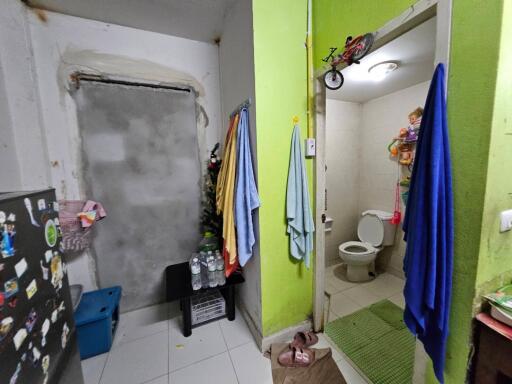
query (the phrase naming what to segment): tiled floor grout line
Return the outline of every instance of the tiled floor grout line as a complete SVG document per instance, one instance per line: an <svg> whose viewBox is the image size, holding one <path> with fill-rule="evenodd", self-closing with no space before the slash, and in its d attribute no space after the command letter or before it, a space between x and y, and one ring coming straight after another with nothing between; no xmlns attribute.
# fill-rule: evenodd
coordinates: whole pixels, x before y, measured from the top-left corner
<svg viewBox="0 0 512 384"><path fill-rule="evenodd" d="M169 332L169 325L167 329L168 330L162 330L149 334L132 339L122 342L121 343L114 346L112 346L111 351L114 351L119 348L127 344L144 339L150 337L154 336L161 333L168 332Z"/></svg>
<svg viewBox="0 0 512 384"><path fill-rule="evenodd" d="M105 360L105 362L101 371L100 378L99 376L98 384L101 384L102 379L104 372L109 360L110 356L110 352L111 351L107 352L107 356Z"/></svg>
<svg viewBox="0 0 512 384"><path fill-rule="evenodd" d="M224 341L225 345L227 349L228 356L232 365L233 370L238 384L240 384L240 383L237 372L236 370L231 356L230 349L226 340L222 327L219 322L218 324L221 332L222 337Z"/></svg>
<svg viewBox="0 0 512 384"><path fill-rule="evenodd" d="M150 379L139 383L140 384L146 384L165 376L168 376L168 372L167 374L164 374Z"/></svg>

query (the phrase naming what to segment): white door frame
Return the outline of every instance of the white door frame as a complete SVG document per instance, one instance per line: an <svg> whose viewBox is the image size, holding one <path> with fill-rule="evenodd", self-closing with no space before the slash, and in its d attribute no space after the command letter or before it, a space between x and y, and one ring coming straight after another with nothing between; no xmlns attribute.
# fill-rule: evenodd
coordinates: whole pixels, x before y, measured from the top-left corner
<svg viewBox="0 0 512 384"><path fill-rule="evenodd" d="M326 213L325 208L326 180L325 172L326 166L326 153L325 149L326 133L325 129L326 123L326 91L323 82L323 73L329 68L321 68L315 72L315 129L317 153L314 163L315 185L315 221L316 225L315 240L315 254L313 322L315 331L322 330L325 322L324 313L325 265L325 226L321 217ZM393 40L432 17L437 16L436 35L435 64L444 63L448 74L450 46L452 0L420 0L398 16L391 20L375 32L375 40L370 52L375 50ZM446 77L446 86L449 81Z"/></svg>

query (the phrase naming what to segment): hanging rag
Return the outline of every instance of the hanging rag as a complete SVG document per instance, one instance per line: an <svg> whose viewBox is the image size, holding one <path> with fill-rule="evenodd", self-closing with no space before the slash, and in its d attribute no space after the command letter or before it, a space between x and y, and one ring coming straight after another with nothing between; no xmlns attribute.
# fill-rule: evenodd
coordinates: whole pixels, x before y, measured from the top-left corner
<svg viewBox="0 0 512 384"><path fill-rule="evenodd" d="M295 125L293 130L291 148L286 199L287 231L290 238L290 250L291 254L295 259L304 260L307 268L310 266L310 254L313 249L313 238L314 226L311 208L309 198L308 183L303 156L301 151L300 130L298 125Z"/></svg>
<svg viewBox="0 0 512 384"><path fill-rule="evenodd" d="M224 148L224 157L218 177L216 192L216 198L217 214L222 213L223 219L223 228L222 232L223 242L223 254L225 262L225 276L229 276L235 271L238 266L237 250L235 226L234 211L234 195L236 164L237 130L239 115L237 114L230 119L230 125L226 137Z"/></svg>
<svg viewBox="0 0 512 384"><path fill-rule="evenodd" d="M256 186L253 169L249 133L249 115L246 107L240 113L240 120L238 125L237 152L237 164L235 194L235 222L237 235L238 257L240 265L243 267L252 256L252 248L255 242L255 238L252 217L252 211L260 206L259 198Z"/></svg>
<svg viewBox="0 0 512 384"><path fill-rule="evenodd" d="M101 203L96 202L91 200L88 200L83 207L81 212L76 215L80 218L82 228L88 228L92 226L94 222L100 220L106 216L106 212Z"/></svg>
<svg viewBox="0 0 512 384"><path fill-rule="evenodd" d="M453 259L453 202L451 169L444 88L445 70L443 65L439 64L436 69L429 90L420 129L403 227L404 239L407 243L404 261L404 270L406 278L404 293L406 304L404 314L404 320L409 330L421 340L427 353L432 360L436 376L440 383L444 382L443 375L446 351L446 344L449 328L448 324L451 298Z"/></svg>

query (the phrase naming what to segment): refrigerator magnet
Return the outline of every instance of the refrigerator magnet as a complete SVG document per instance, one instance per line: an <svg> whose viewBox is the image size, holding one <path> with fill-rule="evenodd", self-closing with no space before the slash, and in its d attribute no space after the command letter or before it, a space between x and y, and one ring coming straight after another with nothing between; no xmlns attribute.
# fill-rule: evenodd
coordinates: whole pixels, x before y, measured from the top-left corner
<svg viewBox="0 0 512 384"><path fill-rule="evenodd" d="M50 268L52 277L51 278L52 285L56 288L60 288L62 284L62 280L64 276L61 256L57 254L52 258Z"/></svg>
<svg viewBox="0 0 512 384"><path fill-rule="evenodd" d="M52 204L53 209L55 212L59 212L59 203L56 201L55 200Z"/></svg>
<svg viewBox="0 0 512 384"><path fill-rule="evenodd" d="M17 303L17 297L15 294L14 296L10 297L8 302L8 306L11 308L15 308Z"/></svg>
<svg viewBox="0 0 512 384"><path fill-rule="evenodd" d="M25 328L20 328L16 333L13 339L16 351L18 351L21 346L25 340L28 334Z"/></svg>
<svg viewBox="0 0 512 384"><path fill-rule="evenodd" d="M14 224L5 224L4 223L0 241L0 245L1 253L4 258L8 258L14 256L15 252L14 245L13 247L14 241L14 237L16 233Z"/></svg>
<svg viewBox="0 0 512 384"><path fill-rule="evenodd" d="M42 366L43 374L45 375L48 373L50 361L50 357L49 355L45 355L42 359L42 363L41 368Z"/></svg>
<svg viewBox="0 0 512 384"><path fill-rule="evenodd" d="M4 283L4 288L5 298L9 298L14 295L19 291L18 283L18 279L16 278L12 278Z"/></svg>
<svg viewBox="0 0 512 384"><path fill-rule="evenodd" d="M29 198L25 198L24 201L25 206L30 219L32 225L37 227L41 227L40 226L35 219L33 213L33 209L32 204Z"/></svg>
<svg viewBox="0 0 512 384"><path fill-rule="evenodd" d="M34 346L31 351L32 352L29 358L34 366L37 366L41 357L41 353L38 349L38 348Z"/></svg>
<svg viewBox="0 0 512 384"><path fill-rule="evenodd" d="M46 203L44 199L39 199L37 202L38 210L41 211L46 209Z"/></svg>
<svg viewBox="0 0 512 384"><path fill-rule="evenodd" d="M42 273L43 279L44 281L48 280L49 276L49 268L45 267L42 260L40 260L40 265Z"/></svg>
<svg viewBox="0 0 512 384"><path fill-rule="evenodd" d="M16 221L16 217L14 213L10 213L7 218L7 221L13 223Z"/></svg>
<svg viewBox="0 0 512 384"><path fill-rule="evenodd" d="M22 363L18 362L15 372L13 374L10 379L9 384L15 384L17 381L19 374L21 371L21 364Z"/></svg>
<svg viewBox="0 0 512 384"><path fill-rule="evenodd" d="M0 211L0 224L4 224L6 220L7 217L4 211Z"/></svg>
<svg viewBox="0 0 512 384"><path fill-rule="evenodd" d="M9 333L12 329L14 322L14 321L12 317L6 317L0 321L0 341L2 341Z"/></svg>
<svg viewBox="0 0 512 384"><path fill-rule="evenodd" d="M24 257L15 265L15 270L18 277L19 278L25 273L28 267L27 263Z"/></svg>
<svg viewBox="0 0 512 384"><path fill-rule="evenodd" d="M53 220L49 219L50 220L46 221L45 228L45 238L46 242L49 247L53 247L56 245L58 232L57 233L57 228Z"/></svg>
<svg viewBox="0 0 512 384"><path fill-rule="evenodd" d="M30 300L37 292L37 284L35 279L33 279L29 284L26 289L27 298Z"/></svg>
<svg viewBox="0 0 512 384"><path fill-rule="evenodd" d="M28 333L31 333L37 321L37 314L34 308L33 307L29 313L29 314L25 323L25 328L27 329Z"/></svg>
<svg viewBox="0 0 512 384"><path fill-rule="evenodd" d="M45 259L46 263L50 263L51 260L53 256L53 254L51 250L47 250L45 253Z"/></svg>
<svg viewBox="0 0 512 384"><path fill-rule="evenodd" d="M2 309L5 303L5 296L4 292L0 292L0 310Z"/></svg>
<svg viewBox="0 0 512 384"><path fill-rule="evenodd" d="M68 341L69 331L70 331L68 326L67 323L64 323L61 338L61 343L63 350L66 346Z"/></svg>

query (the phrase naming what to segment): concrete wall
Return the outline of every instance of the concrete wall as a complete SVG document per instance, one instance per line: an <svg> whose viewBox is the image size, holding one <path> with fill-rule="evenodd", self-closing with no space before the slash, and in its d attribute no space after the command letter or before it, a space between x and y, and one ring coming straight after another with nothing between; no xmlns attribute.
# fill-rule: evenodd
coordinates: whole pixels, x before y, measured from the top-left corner
<svg viewBox="0 0 512 384"><path fill-rule="evenodd" d="M92 248L97 270L98 284L103 287L122 285L123 291L122 310L126 311L165 301L165 287L164 270L168 265L187 261L196 250L200 240L201 182L198 150L195 97L189 92L83 81L75 94L82 145L86 193L104 204L108 209L108 217L97 225Z"/></svg>
<svg viewBox="0 0 512 384"><path fill-rule="evenodd" d="M229 115L238 105L248 98L252 98L252 104L249 109L250 119L250 135L254 169L257 177L258 166L257 162L255 96L253 31L252 0L241 0L236 2L226 15L224 29L219 48L220 74L221 82L222 125L221 130L221 145L223 145L226 132L228 127ZM239 304L258 333L262 335L261 320L261 263L259 247L259 220L258 209L254 214L254 226L256 233L256 241L253 251L253 257L244 268L245 284L241 285L238 291L239 295Z"/></svg>
<svg viewBox="0 0 512 384"><path fill-rule="evenodd" d="M338 247L343 242L357 240L356 228L360 212L358 206L358 196L360 192L360 155L361 121L362 105L358 103L346 102L327 98L326 109L326 159L327 215L333 219L332 232L326 232L326 255L326 266L335 264L341 261L338 254Z"/></svg>
<svg viewBox="0 0 512 384"><path fill-rule="evenodd" d="M82 163L75 104L69 93L69 74L78 70L92 74L103 74L128 80L169 83L190 86L197 94L197 114L198 118L200 154L203 160L207 159L209 149L219 140L220 116L218 47L210 44L48 12L48 21L44 23L17 1L0 0L0 57L14 136L20 171L22 189L42 188L50 185L56 187L58 198L72 199L84 197L84 190L81 186L82 176ZM95 266L91 257L81 255L68 260L69 279L73 283L82 283L87 290L96 287Z"/></svg>

